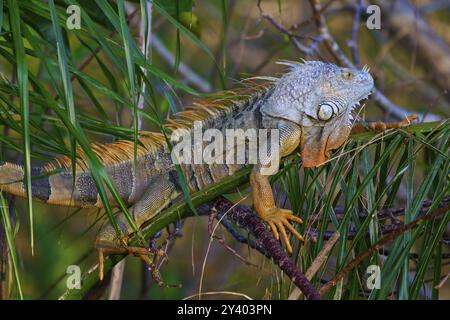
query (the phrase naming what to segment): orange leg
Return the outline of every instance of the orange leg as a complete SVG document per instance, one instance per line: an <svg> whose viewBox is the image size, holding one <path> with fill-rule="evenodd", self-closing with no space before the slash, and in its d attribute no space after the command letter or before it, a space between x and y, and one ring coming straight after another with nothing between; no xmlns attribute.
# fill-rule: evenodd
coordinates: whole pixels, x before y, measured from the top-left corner
<svg viewBox="0 0 450 320"><path fill-rule="evenodd" d="M252 194L253 204L257 212L262 219L269 224L276 239L279 240L279 233L281 233L284 242L289 253L293 252L289 239L287 235L286 228L299 239L304 242L303 236L292 226L291 221L299 223L303 223L301 219L295 215L289 210L275 207L275 204L272 190L267 176L261 174L253 171L250 177L250 182L252 189Z"/></svg>

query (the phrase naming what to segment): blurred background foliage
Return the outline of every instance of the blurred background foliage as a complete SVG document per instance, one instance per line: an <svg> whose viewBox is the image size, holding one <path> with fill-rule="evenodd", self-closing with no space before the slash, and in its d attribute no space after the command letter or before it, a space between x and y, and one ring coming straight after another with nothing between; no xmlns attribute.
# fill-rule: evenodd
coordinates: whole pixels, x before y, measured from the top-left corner
<svg viewBox="0 0 450 320"><path fill-rule="evenodd" d="M222 0L207 1L197 0L122 1L59 0L0 0L0 159L22 163L42 164L60 154L76 157L74 146L79 145L89 154L89 142L110 142L116 139L134 139L140 130L160 130L160 121L191 103L193 99L236 86L240 79L257 75L279 75L285 70L276 60L319 59L336 62L321 42L310 56L296 49L293 38L310 47L320 38L309 1L287 0L244 1ZM298 169L298 158L277 177L277 190L283 205L293 207L306 222L301 231L313 227L319 230L354 230L361 233L361 239L355 242L340 239L332 256L312 283L319 287L323 279L329 279L353 257L362 252L380 236L384 221L356 218L357 212L385 207L406 207L405 222L415 219L423 199L431 200L434 208L449 193L448 172L448 121L427 134L402 132L372 142L370 147L353 139L343 148L345 156L320 169ZM9 205L2 208L2 269L1 298L56 298L65 290L66 267L77 263L85 273L96 261L93 242L101 220L107 219L105 212L54 207L1 195L2 202ZM245 264L216 240L208 250L207 217L187 218L183 226L183 236L175 241L169 255L169 263L160 270L167 284L182 284L182 288L160 288L153 283L141 261L132 257L127 258L121 295L122 299L178 299L197 294L202 279L202 292L212 292L214 298L233 298L286 299L293 287L276 265L223 231L226 242L251 263ZM382 30L368 30L365 25L367 3L356 0L343 1L322 1L323 11L332 34L348 57L353 54L349 45L354 30L355 8L363 6L357 26L359 66L368 64L379 88L393 102L411 112L433 115L433 120L449 118L450 96L445 75L450 79L449 65L442 64L440 70L423 54L421 45L402 40L417 37L412 29L395 32L389 11L382 4ZM390 244L388 255L375 254L330 293L328 298L345 299L364 296L365 268L371 263L384 264L383 276L391 282L370 298L448 298L448 260L440 257L448 253L448 213L444 219L436 219ZM450 42L450 8L447 1L402 1L399 6L406 2L433 30L437 46L448 47ZM322 233L316 240L299 249L294 256L301 270L306 270L325 242ZM369 100L359 115L367 119L395 120L388 108ZM68 5L78 5L81 9L81 29L67 29ZM112 189L93 156L90 169L98 173L96 180L103 190ZM346 208L343 220L336 221L333 208L340 205ZM314 215L319 213L331 216L327 223L316 222ZM239 193L229 196L237 200L249 194L245 186ZM287 32L280 31L267 15L286 28ZM435 61L450 61L438 51ZM411 238L415 240L414 247L403 250ZM408 259L408 251L416 253L415 258Z"/></svg>

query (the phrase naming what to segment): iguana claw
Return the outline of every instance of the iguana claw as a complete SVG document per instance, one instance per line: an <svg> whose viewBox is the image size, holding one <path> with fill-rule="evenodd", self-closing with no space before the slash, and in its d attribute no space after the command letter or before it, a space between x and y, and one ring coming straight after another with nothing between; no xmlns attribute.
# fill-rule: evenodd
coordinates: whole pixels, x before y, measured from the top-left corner
<svg viewBox="0 0 450 320"><path fill-rule="evenodd" d="M163 283L159 275L159 273L155 265L150 258L150 256L157 257L163 256L165 254L163 250L150 248L131 246L99 246L97 243L98 261L98 265L99 279L103 281L104 275L104 259L105 255L118 254L131 254L141 258L152 270L152 275L155 281L158 285L162 285Z"/></svg>
<svg viewBox="0 0 450 320"><path fill-rule="evenodd" d="M303 236L292 226L291 221L299 223L304 223L301 219L293 214L291 210L276 208L267 209L265 214L261 214L261 218L268 223L276 239L279 240L279 232L281 233L284 242L286 246L287 251L292 255L293 250L288 237L286 230L286 228L300 240L304 241Z"/></svg>
<svg viewBox="0 0 450 320"><path fill-rule="evenodd" d="M370 122L366 124L363 124L359 123L354 125L352 129L352 134L364 132L371 130L378 132L382 132L387 130L390 129L395 129L403 127L408 125L413 121L417 119L417 115L414 114L407 117L403 120L398 122Z"/></svg>

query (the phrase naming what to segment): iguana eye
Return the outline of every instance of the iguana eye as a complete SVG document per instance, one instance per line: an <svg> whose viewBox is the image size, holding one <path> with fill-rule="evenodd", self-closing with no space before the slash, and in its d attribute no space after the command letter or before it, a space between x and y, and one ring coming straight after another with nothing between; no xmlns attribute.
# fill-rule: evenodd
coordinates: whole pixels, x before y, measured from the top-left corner
<svg viewBox="0 0 450 320"><path fill-rule="evenodd" d="M319 106L318 115L318 119L323 121L327 121L332 118L333 114L334 116L334 111L331 105L324 103L326 104L322 104Z"/></svg>
<svg viewBox="0 0 450 320"><path fill-rule="evenodd" d="M343 70L341 74L342 78L346 79L344 80L349 80L353 78L354 74L351 71L347 70Z"/></svg>

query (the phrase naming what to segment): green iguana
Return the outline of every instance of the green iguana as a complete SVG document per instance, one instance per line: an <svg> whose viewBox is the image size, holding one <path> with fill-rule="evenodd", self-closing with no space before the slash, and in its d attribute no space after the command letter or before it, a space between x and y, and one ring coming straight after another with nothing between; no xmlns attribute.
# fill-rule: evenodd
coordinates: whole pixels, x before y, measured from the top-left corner
<svg viewBox="0 0 450 320"><path fill-rule="evenodd" d="M290 70L279 78L266 77L263 85L250 84L251 89L229 92L227 99L214 98L201 100L186 110L178 113L165 124L169 130L183 129L192 130L193 120L201 121L203 129L214 128L223 131L227 129L279 129L279 157L284 157L299 149L304 168L318 166L330 159L330 152L343 144L349 136L353 123L352 110L372 92L374 82L366 66L361 70L342 68L333 64L314 61L284 62ZM128 205L138 227L156 215L182 195L179 177L164 136L160 133L144 132L140 137L135 166L133 172L134 145L132 141L121 140L110 144L93 144L92 148L101 160L123 199ZM72 178L72 166L70 158L63 156L44 166L32 168L32 176L39 176L32 180L32 197L49 204L76 207L104 207L80 150L76 166L76 178ZM268 223L277 240L280 232L288 251L293 252L287 236L286 228L299 239L304 239L290 222L302 223L301 219L288 210L276 207L268 177L260 172L262 164L256 164L250 176L250 182L254 207L262 219ZM181 167L191 193L234 173L248 163L238 164L182 164ZM101 278L104 254L131 252L136 254L136 248L127 247L127 241L133 231L123 214L119 214L117 221L121 235L109 224L104 225L97 237L95 245L99 253ZM6 162L0 164L0 188L4 191L22 197L26 196L23 180L24 174L22 166ZM374 123L373 129L379 124L384 128L403 126L403 122L394 124ZM57 169L63 171L46 177L45 173ZM114 198L109 194L109 201L114 205Z"/></svg>

